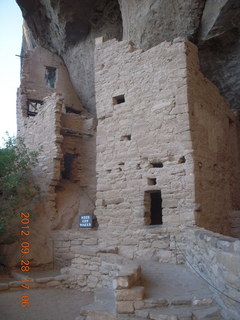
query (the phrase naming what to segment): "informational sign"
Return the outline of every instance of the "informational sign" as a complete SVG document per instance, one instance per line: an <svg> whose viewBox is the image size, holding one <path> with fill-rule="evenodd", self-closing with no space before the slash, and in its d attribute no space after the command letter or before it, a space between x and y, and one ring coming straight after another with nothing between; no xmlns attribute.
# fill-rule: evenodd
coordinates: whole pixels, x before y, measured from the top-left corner
<svg viewBox="0 0 240 320"><path fill-rule="evenodd" d="M93 219L92 214L84 213L86 214L81 215L80 218L79 227L82 228L92 228L93 226Z"/></svg>

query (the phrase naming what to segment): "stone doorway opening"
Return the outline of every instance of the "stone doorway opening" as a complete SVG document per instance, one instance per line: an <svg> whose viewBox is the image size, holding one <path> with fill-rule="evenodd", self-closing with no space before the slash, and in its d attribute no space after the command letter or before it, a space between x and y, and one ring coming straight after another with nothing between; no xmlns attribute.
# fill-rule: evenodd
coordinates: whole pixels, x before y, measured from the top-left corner
<svg viewBox="0 0 240 320"><path fill-rule="evenodd" d="M153 225L161 225L163 224L162 207L162 198L161 191L159 190L155 190L153 191L149 191L145 192L144 200L145 206L145 212L146 224Z"/></svg>
<svg viewBox="0 0 240 320"><path fill-rule="evenodd" d="M72 154L67 153L65 154L64 155L63 163L64 167L64 170L62 172L62 179L70 180L72 176L72 173L75 160L77 156L78 155Z"/></svg>

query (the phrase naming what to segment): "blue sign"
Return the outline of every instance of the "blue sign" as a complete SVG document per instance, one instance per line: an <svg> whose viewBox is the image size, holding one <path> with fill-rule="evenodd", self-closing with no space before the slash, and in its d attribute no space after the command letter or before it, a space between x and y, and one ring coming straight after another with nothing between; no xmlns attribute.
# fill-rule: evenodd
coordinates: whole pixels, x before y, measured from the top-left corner
<svg viewBox="0 0 240 320"><path fill-rule="evenodd" d="M80 216L79 227L82 228L92 228L93 226L93 219L92 214L91 214L85 213L87 214L84 214Z"/></svg>

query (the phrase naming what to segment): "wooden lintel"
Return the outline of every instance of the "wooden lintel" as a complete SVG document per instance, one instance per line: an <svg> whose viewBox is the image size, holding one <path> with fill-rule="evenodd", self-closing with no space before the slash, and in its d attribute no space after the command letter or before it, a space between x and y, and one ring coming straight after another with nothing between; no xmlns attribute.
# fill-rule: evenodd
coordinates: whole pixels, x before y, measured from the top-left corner
<svg viewBox="0 0 240 320"><path fill-rule="evenodd" d="M87 136L91 137L94 135L91 133L80 130L76 130L68 128L61 128L61 134L67 136L74 136L79 137L84 135Z"/></svg>

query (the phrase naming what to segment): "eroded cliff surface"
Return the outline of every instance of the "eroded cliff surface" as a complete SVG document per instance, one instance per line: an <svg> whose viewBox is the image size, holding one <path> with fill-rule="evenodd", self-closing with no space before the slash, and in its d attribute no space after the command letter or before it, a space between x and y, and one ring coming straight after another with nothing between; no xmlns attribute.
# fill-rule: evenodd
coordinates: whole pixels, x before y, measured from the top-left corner
<svg viewBox="0 0 240 320"><path fill-rule="evenodd" d="M66 64L73 84L86 109L95 114L94 74L93 61L94 39L99 36L103 36L107 39L115 38L132 41L136 47L146 50L166 40L170 41L179 36L187 38L199 46L200 52L201 67L204 74L217 85L230 104L232 109L239 109L240 87L239 75L240 71L238 60L240 48L239 34L240 16L240 0L230 0L195 0L191 1L181 0L152 0L148 1L138 0L81 0L77 1L69 0L17 0L27 25L25 29L25 41L24 50L30 46L40 44L61 56Z"/></svg>

